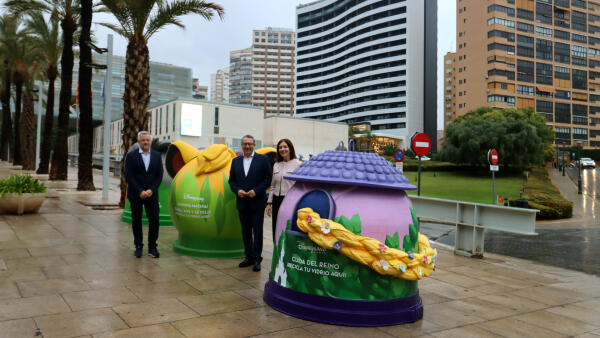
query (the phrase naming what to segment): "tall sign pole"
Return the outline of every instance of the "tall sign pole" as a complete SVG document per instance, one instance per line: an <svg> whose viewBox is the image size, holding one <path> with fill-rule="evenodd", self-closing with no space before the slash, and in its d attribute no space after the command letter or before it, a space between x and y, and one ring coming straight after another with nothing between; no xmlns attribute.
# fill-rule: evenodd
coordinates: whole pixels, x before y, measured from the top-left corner
<svg viewBox="0 0 600 338"><path fill-rule="evenodd" d="M36 148L35 166L36 170L39 168L40 156L40 148L41 134L42 112L42 90L43 84L40 80L39 84L38 95L38 105L37 112L38 110L37 123Z"/></svg>
<svg viewBox="0 0 600 338"><path fill-rule="evenodd" d="M494 205L496 204L495 185L495 172L499 170L499 166L498 165L499 159L498 152L494 149L489 149L487 157L488 157L488 161L490 165L490 169L492 173L492 190L493 196L492 201Z"/></svg>
<svg viewBox="0 0 600 338"><path fill-rule="evenodd" d="M107 46L106 71L104 91L104 117L103 140L103 185L102 200L108 200L109 178L110 152L110 129L112 105L111 99L112 97L112 66L113 44L113 35L108 33L107 42Z"/></svg>
<svg viewBox="0 0 600 338"><path fill-rule="evenodd" d="M421 171L422 157L427 155L431 149L431 143L430 139L428 135L424 133L415 133L411 138L411 148L415 154L419 157L418 172L418 196L420 196L421 176Z"/></svg>

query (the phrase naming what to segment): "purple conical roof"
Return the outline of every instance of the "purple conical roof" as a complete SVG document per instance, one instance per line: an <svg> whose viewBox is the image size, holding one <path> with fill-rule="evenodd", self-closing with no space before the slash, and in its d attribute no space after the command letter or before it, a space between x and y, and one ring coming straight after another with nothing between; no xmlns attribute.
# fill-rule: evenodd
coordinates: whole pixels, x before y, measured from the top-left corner
<svg viewBox="0 0 600 338"><path fill-rule="evenodd" d="M415 190L417 187L409 183L408 179L397 169L389 162L377 154L369 153L346 151L336 151L330 150L312 157L309 161L305 162L291 174L284 177L291 180L312 182L341 184L405 190Z"/></svg>

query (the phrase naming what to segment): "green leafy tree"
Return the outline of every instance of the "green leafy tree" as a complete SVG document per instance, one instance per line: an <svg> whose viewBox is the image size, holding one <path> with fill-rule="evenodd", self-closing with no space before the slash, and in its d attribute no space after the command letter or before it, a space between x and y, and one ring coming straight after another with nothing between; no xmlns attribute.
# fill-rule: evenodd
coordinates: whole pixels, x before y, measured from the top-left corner
<svg viewBox="0 0 600 338"><path fill-rule="evenodd" d="M2 102L2 135L0 141L0 159L9 161L9 151L14 158L14 142L12 126L11 107L10 102L12 82L12 65L13 57L12 53L16 48L17 42L21 33L19 31L20 17L6 13L0 17L0 56L2 60L2 88L0 98Z"/></svg>
<svg viewBox="0 0 600 338"><path fill-rule="evenodd" d="M216 13L221 19L225 13L221 6L214 3L197 0L102 0L102 4L106 7L105 11L112 13L119 24L100 23L128 40L126 55L125 84L123 99L124 103L123 150L125 154L136 141L138 131L147 129L148 121L148 115L147 110L150 98L149 87L149 81L150 75L148 41L158 31L171 24L185 29L179 17L189 14L196 14L210 21ZM126 190L126 185L123 162L122 164L120 205L124 207Z"/></svg>
<svg viewBox="0 0 600 338"><path fill-rule="evenodd" d="M464 163L476 166L480 165L487 166L487 153L490 148L495 148L500 155L500 165L523 167L534 164L542 164L546 158L546 152L552 149L552 142L554 138L554 131L546 123L545 118L531 109L503 109L487 107L481 107L458 118L447 128L443 149L439 155L442 160L458 163Z"/></svg>

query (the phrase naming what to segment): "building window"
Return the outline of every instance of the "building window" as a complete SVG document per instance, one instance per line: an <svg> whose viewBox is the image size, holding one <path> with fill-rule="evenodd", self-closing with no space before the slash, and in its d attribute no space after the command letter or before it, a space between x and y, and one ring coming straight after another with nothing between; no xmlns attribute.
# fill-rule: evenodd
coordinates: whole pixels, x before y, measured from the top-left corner
<svg viewBox="0 0 600 338"><path fill-rule="evenodd" d="M587 71L574 69L572 71L572 87L576 89L582 89L587 90Z"/></svg>
<svg viewBox="0 0 600 338"><path fill-rule="evenodd" d="M514 8L512 8L495 4L494 5L490 5L488 8L488 13L495 11L506 13L507 16L515 17L515 13ZM466 11L466 6L465 9Z"/></svg>
<svg viewBox="0 0 600 338"><path fill-rule="evenodd" d="M521 35L517 35L517 55L519 56L530 57L534 57L534 39L531 37Z"/></svg>
<svg viewBox="0 0 600 338"><path fill-rule="evenodd" d="M570 48L569 44L559 43L560 42L555 42L554 47L554 61L557 62L570 64Z"/></svg>
<svg viewBox="0 0 600 338"><path fill-rule="evenodd" d="M534 91L535 93L534 87L530 86L522 85L517 85L517 94L527 95L530 96L534 96Z"/></svg>
<svg viewBox="0 0 600 338"><path fill-rule="evenodd" d="M532 11L517 8L517 17L521 19L524 19L533 21L534 15Z"/></svg>
<svg viewBox="0 0 600 338"><path fill-rule="evenodd" d="M587 43L587 36L574 33L572 35L572 40L578 42Z"/></svg>
<svg viewBox="0 0 600 338"><path fill-rule="evenodd" d="M588 131L587 129L577 128L573 128L573 139L576 140L587 140L588 138Z"/></svg>
<svg viewBox="0 0 600 338"><path fill-rule="evenodd" d="M552 53L552 41L548 40L538 39L536 39L536 58L542 60L548 60L552 61L553 56Z"/></svg>
<svg viewBox="0 0 600 338"><path fill-rule="evenodd" d="M492 69L488 71L488 76L495 76L493 75L503 76L510 80L514 80L515 78L515 73L509 71L497 69Z"/></svg>
<svg viewBox="0 0 600 338"><path fill-rule="evenodd" d="M514 46L503 44L497 43L493 43L488 45L488 51L497 50L501 50L505 51L509 54L514 55L515 51L515 50Z"/></svg>
<svg viewBox="0 0 600 338"><path fill-rule="evenodd" d="M566 139L570 140L571 137L570 128L564 128L556 127L555 130L556 137L559 139Z"/></svg>
<svg viewBox="0 0 600 338"><path fill-rule="evenodd" d="M545 4L541 3L537 2L539 3L536 3L536 22L548 24L552 24L552 20L553 12L552 5Z"/></svg>
<svg viewBox="0 0 600 338"><path fill-rule="evenodd" d="M555 66L555 78L561 79L570 80L570 69L568 68L559 66Z"/></svg>
<svg viewBox="0 0 600 338"><path fill-rule="evenodd" d="M552 37L552 29L540 26L536 26L535 28L536 30L536 34L539 35L547 37Z"/></svg>
<svg viewBox="0 0 600 338"><path fill-rule="evenodd" d="M572 21L572 25L571 26L573 30L584 31L582 32L587 32L587 18L586 13L579 12L575 11L572 11L571 16Z"/></svg>
<svg viewBox="0 0 600 338"><path fill-rule="evenodd" d="M488 38L495 37L499 37L504 38L508 41L513 42L515 41L515 34L509 32L497 30L493 30L488 32Z"/></svg>
<svg viewBox="0 0 600 338"><path fill-rule="evenodd" d="M552 114L553 110L553 103L550 101L537 100L536 103L536 111L539 113Z"/></svg>
<svg viewBox="0 0 600 338"><path fill-rule="evenodd" d="M534 31L534 27L533 25L521 22L517 22L517 30L521 31L526 32L532 33Z"/></svg>
<svg viewBox="0 0 600 338"><path fill-rule="evenodd" d="M539 63L539 61L536 65L536 82L540 84L546 84L551 85L553 84L552 71L552 65L549 64Z"/></svg>
<svg viewBox="0 0 600 338"><path fill-rule="evenodd" d="M492 96L488 96L488 102L506 102L508 105L513 106L515 105L515 99L514 97L498 95L490 95Z"/></svg>
<svg viewBox="0 0 600 338"><path fill-rule="evenodd" d="M529 61L522 60L518 60L517 63L517 79L518 81L527 82L533 82L534 68L534 63Z"/></svg>
<svg viewBox="0 0 600 338"><path fill-rule="evenodd" d="M555 94L555 98L560 99L564 99L568 100L571 98L571 94L570 91L558 90L556 90Z"/></svg>
<svg viewBox="0 0 600 338"><path fill-rule="evenodd" d="M488 20L488 25L499 24L499 25L503 25L509 28L510 29L514 29L514 22L513 20L509 20L497 17L493 17Z"/></svg>
<svg viewBox="0 0 600 338"><path fill-rule="evenodd" d="M172 131L175 132L176 118L176 104L173 104L172 115Z"/></svg>
<svg viewBox="0 0 600 338"><path fill-rule="evenodd" d="M555 122L560 123L571 123L570 112L570 104L557 102L555 104Z"/></svg>
<svg viewBox="0 0 600 338"><path fill-rule="evenodd" d="M573 64L587 66L587 48L585 47L576 45L572 45L571 47L572 61Z"/></svg>

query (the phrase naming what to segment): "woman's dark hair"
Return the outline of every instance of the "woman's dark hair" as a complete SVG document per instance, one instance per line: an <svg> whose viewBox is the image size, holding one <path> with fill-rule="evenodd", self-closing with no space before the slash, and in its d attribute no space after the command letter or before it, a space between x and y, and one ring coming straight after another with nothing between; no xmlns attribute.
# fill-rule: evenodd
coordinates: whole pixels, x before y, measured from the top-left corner
<svg viewBox="0 0 600 338"><path fill-rule="evenodd" d="M295 159L297 158L295 152L294 146L290 140L286 138L287 139L282 139L278 141L276 148L276 156L275 158L276 162L281 162L284 160L283 159L279 152L279 146L282 142L286 143L289 149L290 157L290 161L291 159Z"/></svg>

